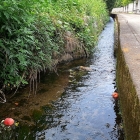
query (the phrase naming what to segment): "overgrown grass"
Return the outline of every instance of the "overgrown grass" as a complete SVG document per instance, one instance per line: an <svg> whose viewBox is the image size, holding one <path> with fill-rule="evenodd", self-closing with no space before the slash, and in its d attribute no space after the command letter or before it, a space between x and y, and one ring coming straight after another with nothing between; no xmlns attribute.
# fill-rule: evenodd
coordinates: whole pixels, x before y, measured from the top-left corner
<svg viewBox="0 0 140 140"><path fill-rule="evenodd" d="M39 0L1 0L0 3L0 64L1 68L0 75L0 87L1 89L17 87L22 84L27 84L29 79L34 85L34 82L37 78L37 73L43 70L47 69L54 70L53 54L57 53L58 55L62 53L64 48L64 34L68 31L75 35L76 38L83 43L85 47L87 52L90 53L97 42L98 36L103 28L108 19L108 14L105 3L101 0Z"/></svg>

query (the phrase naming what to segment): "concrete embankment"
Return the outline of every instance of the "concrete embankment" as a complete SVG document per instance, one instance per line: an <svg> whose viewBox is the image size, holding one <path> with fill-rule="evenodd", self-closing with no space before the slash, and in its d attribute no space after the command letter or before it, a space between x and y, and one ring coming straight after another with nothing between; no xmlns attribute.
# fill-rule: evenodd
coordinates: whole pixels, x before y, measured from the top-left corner
<svg viewBox="0 0 140 140"><path fill-rule="evenodd" d="M119 38L118 42L117 57L117 82L118 90L120 98L120 102L123 120L126 140L140 140L140 15L132 14L117 14L116 17L118 24L119 33L118 34Z"/></svg>

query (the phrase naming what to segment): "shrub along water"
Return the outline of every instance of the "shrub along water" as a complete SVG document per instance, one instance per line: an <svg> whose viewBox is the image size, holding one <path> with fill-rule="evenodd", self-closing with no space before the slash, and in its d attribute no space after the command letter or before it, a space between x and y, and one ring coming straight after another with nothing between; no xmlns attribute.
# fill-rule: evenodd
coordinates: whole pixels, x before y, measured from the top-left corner
<svg viewBox="0 0 140 140"><path fill-rule="evenodd" d="M34 86L33 91L36 86L37 82L37 74L42 71L47 69L52 70L54 69L53 55L54 53L58 55L63 53L64 47L64 34L68 31L72 33L78 40L84 44L84 47L88 53L92 52L93 48L98 40L98 36L103 28L105 24L108 20L108 14L105 3L101 0L37 0L1 0L0 3L0 64L1 68L0 75L0 86L1 90L6 89L10 89L14 87L18 89L21 84L28 84L28 80Z"/></svg>

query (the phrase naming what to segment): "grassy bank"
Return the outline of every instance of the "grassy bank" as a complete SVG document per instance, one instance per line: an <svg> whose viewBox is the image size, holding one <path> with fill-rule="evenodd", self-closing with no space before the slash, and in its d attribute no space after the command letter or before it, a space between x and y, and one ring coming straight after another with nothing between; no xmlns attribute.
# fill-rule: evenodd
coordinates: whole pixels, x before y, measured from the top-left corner
<svg viewBox="0 0 140 140"><path fill-rule="evenodd" d="M101 0L98 1L94 0L31 0L33 1L25 0L2 0L0 3L0 42L0 63L1 67L0 76L0 89L7 89L11 90L13 87L18 89L19 85L24 84L28 84L29 79L31 84L36 86L35 82L37 82L38 74L42 71L47 69L51 70L55 70L56 64L55 58L59 58L62 57L65 51L66 36L71 35L79 42L80 42L87 54L91 53L98 39L98 37L104 26L108 20L108 14L105 3Z"/></svg>

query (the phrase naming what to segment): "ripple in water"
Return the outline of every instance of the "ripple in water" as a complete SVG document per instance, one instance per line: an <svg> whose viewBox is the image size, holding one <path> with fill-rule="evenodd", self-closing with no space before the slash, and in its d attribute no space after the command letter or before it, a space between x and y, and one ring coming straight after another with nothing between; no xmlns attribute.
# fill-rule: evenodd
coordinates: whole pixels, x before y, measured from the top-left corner
<svg viewBox="0 0 140 140"><path fill-rule="evenodd" d="M47 107L44 117L40 122L47 127L41 131L37 131L36 136L36 140L123 140L123 134L121 124L121 119L118 120L118 109L117 102L114 101L111 96L115 89L115 69L116 61L114 57L114 22L111 17L110 20L101 34L95 52L89 62L88 65L92 70L82 77L82 79L76 84L71 84L67 89L63 95L56 101L51 103L52 109L48 110Z"/></svg>

